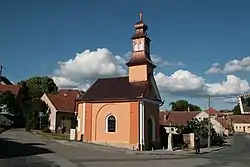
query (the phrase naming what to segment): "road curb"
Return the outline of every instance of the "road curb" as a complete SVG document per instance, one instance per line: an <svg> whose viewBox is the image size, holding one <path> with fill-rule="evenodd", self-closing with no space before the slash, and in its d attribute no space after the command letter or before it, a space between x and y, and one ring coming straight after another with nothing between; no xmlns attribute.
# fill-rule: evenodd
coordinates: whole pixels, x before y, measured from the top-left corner
<svg viewBox="0 0 250 167"><path fill-rule="evenodd" d="M134 154L139 155L174 155L178 156L179 154L179 156L192 155L198 155L196 154L192 151L185 151L177 152L179 151L167 152L161 152L155 153L145 152L141 151L143 152L135 152ZM210 149L212 150L202 152L201 154L205 154L213 152L219 151L226 148L230 146L231 145L225 145L227 146L223 146L218 148ZM133 154L133 152L131 153Z"/></svg>

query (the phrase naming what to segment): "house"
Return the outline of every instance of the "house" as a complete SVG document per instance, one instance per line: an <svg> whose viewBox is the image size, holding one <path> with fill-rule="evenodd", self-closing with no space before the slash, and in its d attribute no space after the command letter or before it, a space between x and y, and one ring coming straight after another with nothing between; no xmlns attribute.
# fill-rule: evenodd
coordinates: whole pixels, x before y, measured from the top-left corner
<svg viewBox="0 0 250 167"><path fill-rule="evenodd" d="M160 113L160 122L162 126L166 129L166 133L169 133L170 131L174 134L177 134L176 130L178 125L187 125L188 121L190 121L195 118L198 120L208 119L209 117L209 116L208 112L204 111L189 111L191 112L185 111L166 111ZM215 117L215 116L210 118L211 122L211 124L215 130L217 134L226 135L228 135L228 126L227 119ZM213 114L211 113L210 113L211 115Z"/></svg>
<svg viewBox="0 0 250 167"><path fill-rule="evenodd" d="M162 125L165 129L167 134L168 133L171 131L171 133L175 134L179 134L175 131L177 131L177 128L175 127L182 125L186 126L188 122L192 120L196 115L200 113L199 111L190 111L192 112L184 111L161 111L160 114L160 125Z"/></svg>
<svg viewBox="0 0 250 167"><path fill-rule="evenodd" d="M210 114L210 117L216 118L220 117L224 117L227 115L222 113L221 112L214 109L215 108L211 108L204 111L209 114Z"/></svg>
<svg viewBox="0 0 250 167"><path fill-rule="evenodd" d="M250 115L246 114L248 115L233 115L231 116L232 122L233 127L235 132L239 132L250 133Z"/></svg>
<svg viewBox="0 0 250 167"><path fill-rule="evenodd" d="M77 107L78 111L78 119L77 140L81 141L104 144L132 149L133 148L151 148L153 146L157 147L160 143L159 136L159 106L163 103L160 96L153 74L156 67L153 63L150 56L150 39L147 35L147 26L142 20L142 14L140 14L140 21L134 25L135 33L132 39L133 48L130 60L126 64L128 68L129 74L128 76L109 78L100 78L89 88L82 98L79 98Z"/></svg>
<svg viewBox="0 0 250 167"><path fill-rule="evenodd" d="M19 97L21 88L21 86L17 85L6 85L0 84L0 94L4 92L9 91L17 97Z"/></svg>
<svg viewBox="0 0 250 167"><path fill-rule="evenodd" d="M50 118L50 124L49 128L52 132L56 132L57 127L66 127L66 132L69 132L70 130L74 125L75 122L76 124L75 117L76 113L75 102L76 98L77 98L83 94L83 91L73 90L68 89L70 90L59 90L59 92L55 94L49 93L45 93L41 98L48 106L50 111L50 115L49 120Z"/></svg>
<svg viewBox="0 0 250 167"><path fill-rule="evenodd" d="M6 78L7 77L1 76L0 77L0 85L13 85L13 83Z"/></svg>
<svg viewBox="0 0 250 167"><path fill-rule="evenodd" d="M210 109L211 112L209 112L206 110L205 112L203 111L197 114L195 117L196 118L199 120L208 119L209 117L209 113L210 115L211 124L212 124L214 129L216 133L220 135L224 135L228 136L229 132L229 124L227 118L224 118L224 115L218 111L218 113L216 110L212 110Z"/></svg>

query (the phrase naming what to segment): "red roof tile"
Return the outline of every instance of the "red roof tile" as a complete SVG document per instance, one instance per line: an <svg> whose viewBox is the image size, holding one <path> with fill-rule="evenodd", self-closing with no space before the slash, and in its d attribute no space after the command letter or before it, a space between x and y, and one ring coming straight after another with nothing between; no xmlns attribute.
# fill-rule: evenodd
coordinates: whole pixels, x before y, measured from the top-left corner
<svg viewBox="0 0 250 167"><path fill-rule="evenodd" d="M49 99L56 109L60 111L67 112L75 112L75 101L78 96L83 94L84 92L76 90L58 90L60 91L56 94L46 94Z"/></svg>
<svg viewBox="0 0 250 167"><path fill-rule="evenodd" d="M223 116L224 114L219 111L218 111L213 108L211 108L204 111L206 112L212 116L216 116L215 115L219 116Z"/></svg>
<svg viewBox="0 0 250 167"><path fill-rule="evenodd" d="M199 111L189 111L191 112L183 111L169 111L165 112L160 112L160 124L163 125L186 125L188 121L189 121L193 118L199 113L201 112Z"/></svg>
<svg viewBox="0 0 250 167"><path fill-rule="evenodd" d="M250 123L250 115L232 115L231 118L232 118L232 122L237 123Z"/></svg>
<svg viewBox="0 0 250 167"><path fill-rule="evenodd" d="M132 99L141 98L145 92L148 86L148 81L137 82L131 83L129 81L129 77L118 77L114 78L103 78L99 79L91 86L80 100L89 101L94 100L92 101L99 100L105 100L124 99Z"/></svg>
<svg viewBox="0 0 250 167"><path fill-rule="evenodd" d="M1 85L0 83L0 93L7 92L5 91L10 91L12 93L16 96L18 95L20 90L21 86L17 85Z"/></svg>
<svg viewBox="0 0 250 167"><path fill-rule="evenodd" d="M225 129L228 129L229 127L228 120L224 118L215 118L215 120L219 122Z"/></svg>

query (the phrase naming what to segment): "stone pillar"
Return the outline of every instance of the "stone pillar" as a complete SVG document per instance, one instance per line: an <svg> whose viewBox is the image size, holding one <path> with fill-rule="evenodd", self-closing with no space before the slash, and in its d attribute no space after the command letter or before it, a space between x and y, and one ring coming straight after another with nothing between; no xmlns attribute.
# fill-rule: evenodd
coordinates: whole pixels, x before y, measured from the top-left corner
<svg viewBox="0 0 250 167"><path fill-rule="evenodd" d="M168 141L168 149L169 151L173 151L173 142L171 129L169 130Z"/></svg>

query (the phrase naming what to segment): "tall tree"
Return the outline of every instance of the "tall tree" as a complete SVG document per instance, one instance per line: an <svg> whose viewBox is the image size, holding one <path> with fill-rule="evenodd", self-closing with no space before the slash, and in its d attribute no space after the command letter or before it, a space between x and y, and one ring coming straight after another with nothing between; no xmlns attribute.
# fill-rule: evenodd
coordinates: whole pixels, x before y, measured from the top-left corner
<svg viewBox="0 0 250 167"><path fill-rule="evenodd" d="M240 107L238 103L233 109L232 111L234 115L240 115L241 113Z"/></svg>
<svg viewBox="0 0 250 167"><path fill-rule="evenodd" d="M199 106L195 105L192 104L185 100L178 100L174 102L172 102L170 103L171 107L171 110L174 111L188 111L188 109L191 111L201 111L201 108Z"/></svg>
<svg viewBox="0 0 250 167"><path fill-rule="evenodd" d="M200 121L197 119L192 119L192 120L188 122L186 126L182 125L177 127L177 133L181 134L185 134L194 133L198 135L202 136L206 138L208 137L209 127L209 121L208 119L204 119ZM216 133L213 127L211 127L211 136L215 136L216 134Z"/></svg>
<svg viewBox="0 0 250 167"><path fill-rule="evenodd" d="M42 113L43 115L42 119L41 120L41 124L44 126L49 126L49 116L48 107L45 102L40 99L33 99L29 104L29 109L27 113L26 111L26 119L27 117L26 127L28 130L31 129L38 129L40 126L40 122L39 113Z"/></svg>
<svg viewBox="0 0 250 167"><path fill-rule="evenodd" d="M40 97L45 93L54 93L58 91L58 88L54 82L52 78L46 77L32 77L27 80L19 82L18 85L21 85L22 89L21 89L22 109L23 112L25 116L26 124L26 130L34 129L39 127L38 124L39 120L38 115L39 112L41 112L46 116L44 117L43 118L43 125L49 125L49 121L48 118L49 114L47 106L44 102L40 100Z"/></svg>
<svg viewBox="0 0 250 167"><path fill-rule="evenodd" d="M43 94L44 93L54 93L58 91L58 88L54 82L52 78L46 77L41 77L35 76L37 77L32 77L27 80L19 82L18 84L24 86L28 88L28 98L32 99L36 98L40 98Z"/></svg>

